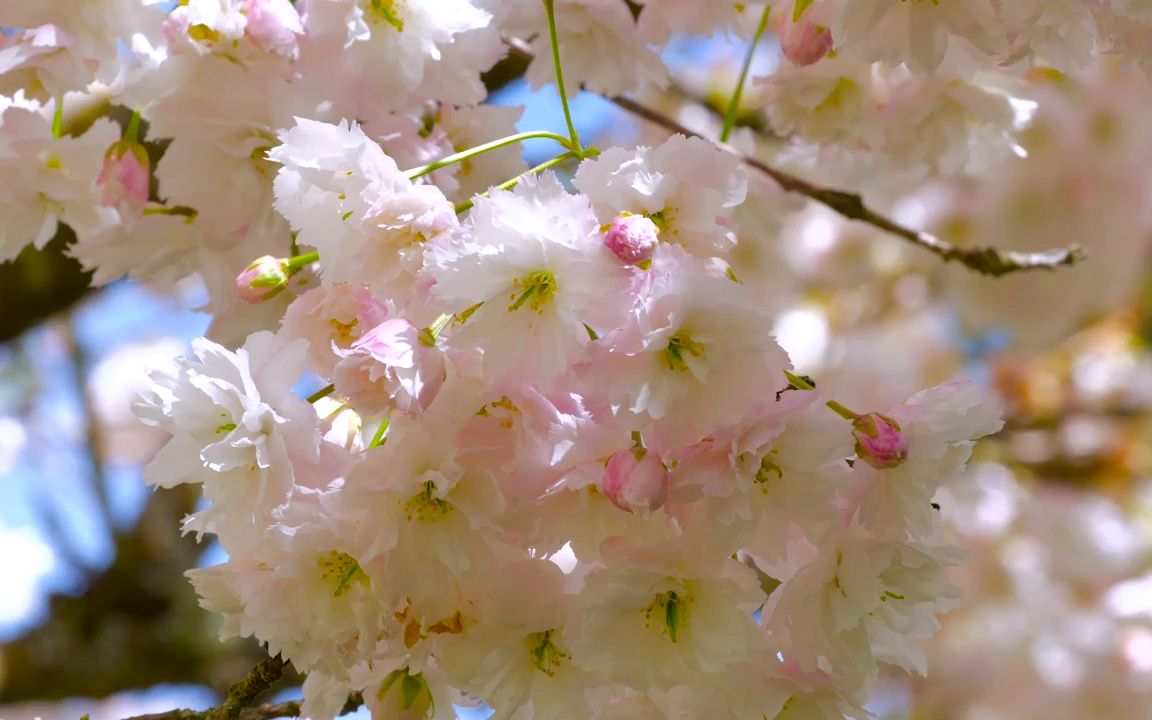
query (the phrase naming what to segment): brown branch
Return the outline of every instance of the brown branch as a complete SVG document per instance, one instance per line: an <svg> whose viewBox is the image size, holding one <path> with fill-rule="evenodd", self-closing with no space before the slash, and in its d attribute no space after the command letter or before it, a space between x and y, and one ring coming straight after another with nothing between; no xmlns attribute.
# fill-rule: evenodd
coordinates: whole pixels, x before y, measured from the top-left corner
<svg viewBox="0 0 1152 720"><path fill-rule="evenodd" d="M278 654L263 659L249 672L248 676L230 687L224 704L212 711L209 716L213 720L237 720L242 710L252 705L258 696L270 688L281 676L287 662Z"/></svg>
<svg viewBox="0 0 1152 720"><path fill-rule="evenodd" d="M1079 262L1085 258L1084 250L1078 246L1032 253L1009 251L986 246L960 247L925 232L908 228L869 208L859 194L816 186L800 178L779 170L756 158L742 154L730 145L711 140L720 150L739 158L742 162L769 177L787 191L805 196L824 205L846 218L866 223L918 246L935 254L946 262L956 261L979 273L996 277L1016 272L1039 270L1052 270ZM622 109L673 132L708 139L649 107L628 97L618 96L607 98Z"/></svg>
<svg viewBox="0 0 1152 720"><path fill-rule="evenodd" d="M85 433L84 439L89 481L92 486L104 524L112 531L114 523L112 506L104 470L103 451L100 423L88 385L88 376L91 369L87 351L78 338L76 313L69 310L60 321L60 333L69 356L73 384L81 407Z"/></svg>
<svg viewBox="0 0 1152 720"><path fill-rule="evenodd" d="M297 701L265 704L242 709L238 717L239 720L271 720L275 718L292 717L299 717L301 713L301 703ZM182 709L130 717L125 720L214 720L213 712L219 712L219 707L203 711L198 711ZM363 705L363 699L361 693L352 693L339 713L341 716L354 712Z"/></svg>
<svg viewBox="0 0 1152 720"><path fill-rule="evenodd" d="M194 511L199 495L194 485L184 485L149 495L135 527L114 532L115 554L110 566L94 569L78 566L85 576L75 585L48 596L48 617L42 624L1 644L0 653L5 670L0 678L0 705L74 697L101 698L125 690L145 688L164 683L182 682L208 686L223 697L232 680L267 655L250 641L232 640L222 644L217 637L216 619L198 607L196 594L183 574L204 551L191 535L180 535L172 530L184 516ZM49 503L47 513L59 505ZM58 537L46 529L46 537Z"/></svg>
<svg viewBox="0 0 1152 720"><path fill-rule="evenodd" d="M627 112L672 132L707 140L723 151L738 158L746 165L766 175L787 191L801 195L822 204L848 219L866 223L935 254L946 262L956 261L979 273L996 277L1016 272L1055 269L1080 262L1085 256L1083 249L1077 246L1032 253L1023 253L984 246L960 247L925 232L908 228L869 208L859 194L821 187L777 169L754 157L745 155L732 146L701 135L651 107L625 96L604 96L611 102ZM505 38L512 54L532 59L533 54L529 45L518 38Z"/></svg>

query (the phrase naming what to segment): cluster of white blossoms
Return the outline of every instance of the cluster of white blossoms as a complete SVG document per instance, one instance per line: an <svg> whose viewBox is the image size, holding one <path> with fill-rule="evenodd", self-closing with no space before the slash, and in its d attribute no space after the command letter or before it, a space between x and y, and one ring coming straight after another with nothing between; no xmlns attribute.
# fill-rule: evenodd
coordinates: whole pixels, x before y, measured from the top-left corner
<svg viewBox="0 0 1152 720"><path fill-rule="evenodd" d="M883 405L850 407L880 376L840 370L835 391L794 364L772 333L800 284L788 278L790 234L809 214L709 139L666 134L642 146L599 150L548 132L516 133L519 110L485 105L483 74L515 48L528 81L619 95L665 87L671 78L660 52L674 36L728 31L754 43L768 30L778 36L784 61L772 75L751 80L779 147L727 126L716 135L895 212L910 198L943 238L1029 251L1079 241L1123 268L1148 247L1151 144L1141 125L1152 100L1141 73L1152 68L1152 7L1137 0L789 0L774 4L676 0L180 0L0 0L0 205L0 261L49 242L61 222L77 235L69 250L103 284L126 275L164 290L195 274L206 288L212 327L136 404L137 417L172 436L144 473L150 485L201 484L206 502L183 528L217 537L229 560L188 573L206 609L224 616L224 636L253 636L306 673L304 714L331 719L358 690L376 718L452 718L454 704L486 704L506 719L776 718L782 720L861 718L882 664L925 673L921 641L960 597L945 575L963 556L938 525L936 491L961 474L976 439L1000 430L998 404L974 384L953 380ZM1036 312L1075 322L1080 296L1065 287L1056 299L1038 292ZM545 137L562 146L556 159L528 171L515 143ZM991 289L959 289L974 323L998 309ZM1047 213L1036 196L1050 193L1077 210L1074 224ZM307 376L325 386L307 400L292 390ZM103 116L109 104L126 109L122 126ZM1135 279L1118 276L1110 292L1120 297ZM1073 269L1081 288L1099 271Z"/></svg>

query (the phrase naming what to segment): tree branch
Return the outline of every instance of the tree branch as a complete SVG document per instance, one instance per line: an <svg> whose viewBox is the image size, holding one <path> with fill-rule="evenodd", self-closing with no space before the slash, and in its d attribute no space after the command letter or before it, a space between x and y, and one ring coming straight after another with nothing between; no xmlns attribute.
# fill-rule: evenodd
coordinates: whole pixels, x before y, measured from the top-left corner
<svg viewBox="0 0 1152 720"><path fill-rule="evenodd" d="M301 703L297 701L265 704L242 709L238 717L239 720L271 720L275 718L292 717L299 717L301 713ZM130 717L125 720L213 720L213 713L218 712L221 708L214 708L203 711L198 711L183 709ZM363 698L359 692L350 694L344 706L339 712L341 716L354 712L363 705Z"/></svg>
<svg viewBox="0 0 1152 720"><path fill-rule="evenodd" d="M181 518L195 510L199 494L193 485L186 485L149 495L133 528L113 531L115 550L111 564L102 568L76 567L85 575L74 584L48 595L48 617L44 623L0 644L0 706L29 701L58 700L71 697L101 698L123 690L147 688L162 683L182 682L208 686L223 697L231 682L268 654L250 640L218 641L215 617L199 608L194 590L183 574L204 552L193 536L172 532ZM46 525L45 537L61 538ZM53 512L57 506L50 504L45 512Z"/></svg>
<svg viewBox="0 0 1152 720"><path fill-rule="evenodd" d="M287 662L279 654L263 659L251 670L246 678L234 684L230 687L224 704L210 713L209 718L213 720L237 720L242 710L252 705L256 698L271 687L281 676Z"/></svg>
<svg viewBox="0 0 1152 720"><path fill-rule="evenodd" d="M78 338L76 312L69 311L60 321L60 334L69 353L72 379L82 412L85 432L84 445L90 483L97 501L103 523L111 532L114 525L114 517L104 466L100 420L97 416L92 396L87 381L91 368L87 351Z"/></svg>
<svg viewBox="0 0 1152 720"><path fill-rule="evenodd" d="M960 247L925 232L908 228L869 208L859 194L816 186L800 178L777 169L754 157L745 155L732 146L703 136L651 107L625 96L604 96L611 102L627 112L672 132L707 140L723 151L738 158L744 163L772 179L786 191L802 195L824 205L846 218L866 223L935 254L946 262L956 261L976 272L995 277L1017 272L1055 269L1080 262L1085 256L1083 249L1077 246L1032 253L1023 253L984 246ZM528 44L518 38L505 38L512 54L531 60L533 53Z"/></svg>

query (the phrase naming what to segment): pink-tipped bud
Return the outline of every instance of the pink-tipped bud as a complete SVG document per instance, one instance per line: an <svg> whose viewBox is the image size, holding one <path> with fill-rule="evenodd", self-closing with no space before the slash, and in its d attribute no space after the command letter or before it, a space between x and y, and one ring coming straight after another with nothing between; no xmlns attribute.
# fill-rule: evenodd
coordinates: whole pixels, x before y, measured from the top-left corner
<svg viewBox="0 0 1152 720"><path fill-rule="evenodd" d="M897 422L891 418L873 412L858 416L853 422L853 433L856 443L856 452L858 457L879 470L897 467L908 458L909 441Z"/></svg>
<svg viewBox="0 0 1152 720"><path fill-rule="evenodd" d="M833 39L828 29L802 18L794 23L790 17L783 21L779 39L783 56L792 64L798 66L805 66L813 64L823 58L832 49Z"/></svg>
<svg viewBox="0 0 1152 720"><path fill-rule="evenodd" d="M141 217L148 201L150 173L150 162L145 148L137 142L125 139L114 143L106 153L101 171L96 182L101 188L101 203L106 206L117 208L122 218L135 220Z"/></svg>
<svg viewBox="0 0 1152 720"><path fill-rule="evenodd" d="M264 256L255 260L242 272L237 277L235 283L235 291L238 297L250 304L255 304L275 296L287 286L290 275L284 261L270 256Z"/></svg>
<svg viewBox="0 0 1152 720"><path fill-rule="evenodd" d="M633 265L639 265L651 259L659 242L658 236L659 231L655 223L647 216L623 213L614 219L604 235L604 244L623 262Z"/></svg>
<svg viewBox="0 0 1152 720"><path fill-rule="evenodd" d="M660 508L667 501L669 490L669 472L655 453L639 450L628 449L619 451L612 455L606 466L601 490L612 503L624 510L645 514Z"/></svg>
<svg viewBox="0 0 1152 720"><path fill-rule="evenodd" d="M245 0L243 7L247 22L245 32L257 46L266 52L272 52L288 57L294 56L298 47L298 37L305 32L299 13L289 0Z"/></svg>

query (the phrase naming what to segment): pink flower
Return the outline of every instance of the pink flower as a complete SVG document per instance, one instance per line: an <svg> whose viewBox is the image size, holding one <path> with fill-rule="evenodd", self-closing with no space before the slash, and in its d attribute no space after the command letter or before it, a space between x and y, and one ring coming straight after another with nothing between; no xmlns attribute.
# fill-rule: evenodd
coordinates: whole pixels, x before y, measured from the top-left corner
<svg viewBox="0 0 1152 720"><path fill-rule="evenodd" d="M667 500L669 492L669 473L656 453L640 450L627 449L619 451L612 455L607 464L600 489L614 505L628 511L644 514L660 508Z"/></svg>
<svg viewBox="0 0 1152 720"><path fill-rule="evenodd" d="M609 148L595 158L581 162L572 184L590 200L599 220L605 224L624 211L649 217L659 228L663 242L679 244L700 257L709 257L728 251L735 239L722 221L731 217L735 208L745 201L748 183L747 173L735 158L701 139L675 135L655 147L640 146L632 150Z"/></svg>
<svg viewBox="0 0 1152 720"><path fill-rule="evenodd" d="M256 304L275 296L287 286L289 275L284 262L267 254L255 260L243 271L237 276L234 287L237 297L250 304Z"/></svg>
<svg viewBox="0 0 1152 720"><path fill-rule="evenodd" d="M633 265L640 265L649 262L659 242L659 231L655 223L646 216L623 212L612 220L610 227L604 234L603 242L621 261Z"/></svg>
<svg viewBox="0 0 1152 720"><path fill-rule="evenodd" d="M342 356L337 354L350 347L369 330L377 326L391 315L391 310L368 289L362 286L348 283L339 283L329 286L314 288L304 293L289 306L282 323L283 332L289 338L305 338L309 343L309 369L323 376L331 377L337 363Z"/></svg>
<svg viewBox="0 0 1152 720"><path fill-rule="evenodd" d="M121 140L110 147L105 156L103 165L97 180L102 192L101 201L103 205L116 208L124 219L138 219L142 216L149 197L150 162L145 148L139 143L129 140Z"/></svg>
<svg viewBox="0 0 1152 720"><path fill-rule="evenodd" d="M245 0L243 10L247 19L246 33L261 50L287 56L294 56L297 50L297 38L305 32L299 14L289 0Z"/></svg>
<svg viewBox="0 0 1152 720"><path fill-rule="evenodd" d="M445 365L443 353L437 347L428 345L420 339L418 330L405 319L391 318L370 329L346 351L339 351L342 358L335 367L334 380L338 393L354 398L359 411L371 414L383 413L393 408L405 413L416 412L427 408L435 398L445 377Z"/></svg>
<svg viewBox="0 0 1152 720"><path fill-rule="evenodd" d="M870 413L859 416L853 423L853 435L856 441L856 451L859 458L878 469L894 468L904 463L908 456L909 440L906 434L902 432L900 425L893 419L877 413Z"/></svg>

